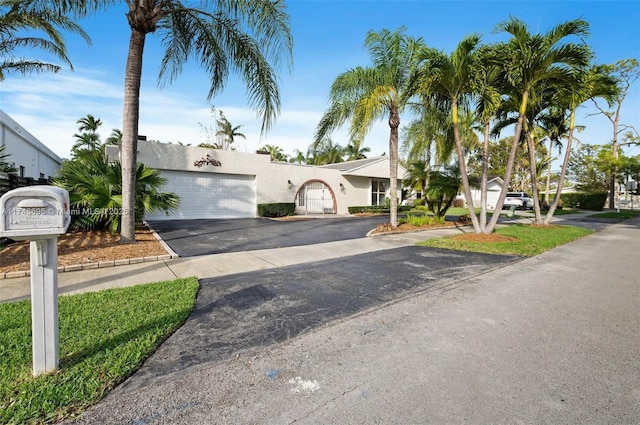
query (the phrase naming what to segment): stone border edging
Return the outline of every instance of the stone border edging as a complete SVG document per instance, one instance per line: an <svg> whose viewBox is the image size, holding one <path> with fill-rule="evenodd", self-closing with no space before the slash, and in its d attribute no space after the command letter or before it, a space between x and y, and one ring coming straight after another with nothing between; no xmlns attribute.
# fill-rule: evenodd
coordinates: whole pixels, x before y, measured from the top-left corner
<svg viewBox="0 0 640 425"><path fill-rule="evenodd" d="M179 255L174 252L149 224L145 221L144 223L150 230L153 235L168 253L164 255L160 255L117 260L96 262L63 266L58 267L58 273L70 272L103 268L142 263L147 262L162 261L179 258ZM30 271L15 271L13 272L8 272L0 273L0 280L18 278L30 277Z"/></svg>

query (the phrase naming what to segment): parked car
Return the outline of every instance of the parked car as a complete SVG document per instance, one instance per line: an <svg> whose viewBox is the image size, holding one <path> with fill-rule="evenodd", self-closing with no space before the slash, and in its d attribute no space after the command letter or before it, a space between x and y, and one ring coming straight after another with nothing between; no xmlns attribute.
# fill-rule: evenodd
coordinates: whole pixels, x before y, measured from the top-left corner
<svg viewBox="0 0 640 425"><path fill-rule="evenodd" d="M517 209L522 209L524 210L529 209L533 209L533 199L527 193L523 192L508 192L506 196L504 204L503 209L512 207L513 205Z"/></svg>

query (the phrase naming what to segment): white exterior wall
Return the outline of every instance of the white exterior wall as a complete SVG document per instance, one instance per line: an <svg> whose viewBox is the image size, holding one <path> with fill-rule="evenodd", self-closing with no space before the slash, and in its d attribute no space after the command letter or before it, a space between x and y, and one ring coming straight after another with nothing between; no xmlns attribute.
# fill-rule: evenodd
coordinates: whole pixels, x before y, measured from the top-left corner
<svg viewBox="0 0 640 425"><path fill-rule="evenodd" d="M159 170L175 170L208 173L255 176L256 192L256 204L269 203L294 202L297 191L306 183L313 181L321 181L328 185L332 191L336 202L336 214L348 214L348 206L371 205L371 178L363 176L344 175L338 170L320 167L271 161L269 155L229 151L144 141L138 141L138 161ZM204 159L207 155L220 162L221 166L204 165L200 167L195 166L194 162ZM388 178L388 161L382 161L380 168L373 177L380 178ZM382 172L385 163L387 168L386 175Z"/></svg>
<svg viewBox="0 0 640 425"><path fill-rule="evenodd" d="M5 153L10 154L10 156L6 161L13 164L19 174L20 166L24 167L24 177L30 177L36 179L40 178L41 173L47 178L57 175L61 165L62 160L43 144L4 112L0 109L0 144L5 146Z"/></svg>
<svg viewBox="0 0 640 425"><path fill-rule="evenodd" d="M493 179L487 183L487 208L491 210L495 209L500 192L502 188L502 180ZM476 207L480 207L481 194L479 189L472 189L471 193L475 208Z"/></svg>

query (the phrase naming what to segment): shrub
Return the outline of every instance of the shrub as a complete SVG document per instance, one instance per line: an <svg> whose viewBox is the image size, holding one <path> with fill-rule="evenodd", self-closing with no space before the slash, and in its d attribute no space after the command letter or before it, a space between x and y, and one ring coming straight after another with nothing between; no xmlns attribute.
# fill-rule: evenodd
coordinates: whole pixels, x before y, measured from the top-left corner
<svg viewBox="0 0 640 425"><path fill-rule="evenodd" d="M571 208L578 208L596 211L601 211L604 207L608 194L600 192L598 193L570 193L562 194L561 200L564 206Z"/></svg>
<svg viewBox="0 0 640 425"><path fill-rule="evenodd" d="M438 218L434 216L428 215L413 215L409 214L407 217L399 220L399 224L402 224L406 223L417 227L426 226L432 225L437 223L440 224L444 222L444 218Z"/></svg>
<svg viewBox="0 0 640 425"><path fill-rule="evenodd" d="M262 217L281 217L290 216L295 214L295 203L265 203L258 205L258 215Z"/></svg>
<svg viewBox="0 0 640 425"><path fill-rule="evenodd" d="M390 213L389 207L385 207L384 205L376 205L374 206L352 206L348 207L348 211L350 214L365 213Z"/></svg>

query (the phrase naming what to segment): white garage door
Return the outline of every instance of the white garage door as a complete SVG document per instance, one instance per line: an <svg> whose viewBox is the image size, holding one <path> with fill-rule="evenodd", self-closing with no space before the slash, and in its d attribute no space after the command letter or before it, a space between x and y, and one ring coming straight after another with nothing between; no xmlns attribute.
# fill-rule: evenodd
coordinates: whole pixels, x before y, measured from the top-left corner
<svg viewBox="0 0 640 425"><path fill-rule="evenodd" d="M161 171L161 175L169 180L162 190L175 193L180 197L180 205L179 209L168 215L162 212L147 216L148 220L179 219L230 218L244 218L256 216L256 195L255 176L220 174L214 174L180 171Z"/></svg>

